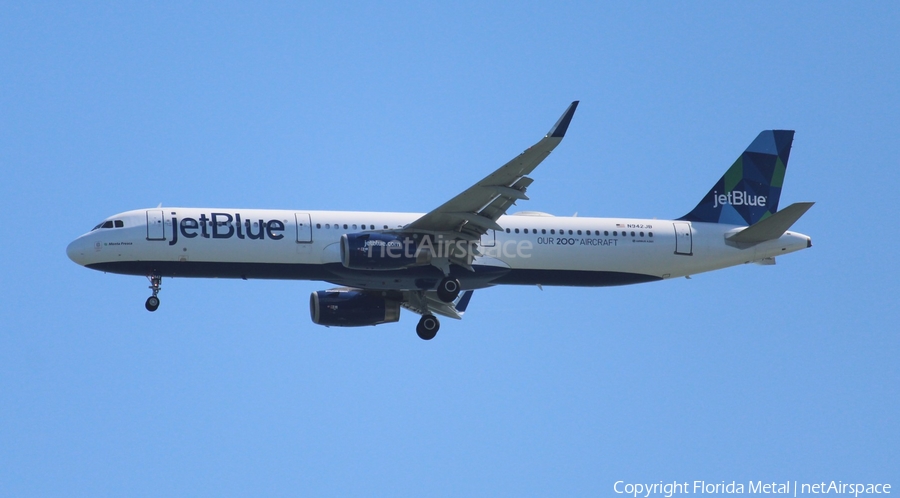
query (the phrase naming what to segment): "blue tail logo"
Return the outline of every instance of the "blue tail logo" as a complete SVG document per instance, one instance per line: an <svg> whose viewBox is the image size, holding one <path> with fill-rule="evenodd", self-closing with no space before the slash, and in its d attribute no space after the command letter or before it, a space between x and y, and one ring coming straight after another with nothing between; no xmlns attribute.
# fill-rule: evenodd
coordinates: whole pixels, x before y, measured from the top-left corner
<svg viewBox="0 0 900 498"><path fill-rule="evenodd" d="M709 192L692 211L679 219L688 221L740 225L752 225L772 215L777 211L794 133L792 130L767 130L760 133Z"/></svg>

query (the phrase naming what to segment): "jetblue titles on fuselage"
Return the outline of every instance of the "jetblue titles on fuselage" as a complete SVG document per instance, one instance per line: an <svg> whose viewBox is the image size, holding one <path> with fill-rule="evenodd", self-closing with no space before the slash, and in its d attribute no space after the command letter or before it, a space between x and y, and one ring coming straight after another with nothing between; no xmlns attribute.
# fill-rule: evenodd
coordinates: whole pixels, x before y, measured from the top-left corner
<svg viewBox="0 0 900 498"><path fill-rule="evenodd" d="M281 240L285 236L281 233L286 229L283 221L275 219L271 220L260 219L256 221L246 220L242 221L240 212L234 214L213 212L208 216L204 213L200 215L198 219L187 217L178 220L177 213L172 211L172 239L168 245L175 245L178 241L179 232L185 238L191 239L199 236L204 238L223 239L228 239L235 236L239 239L262 240L267 237L273 240Z"/></svg>

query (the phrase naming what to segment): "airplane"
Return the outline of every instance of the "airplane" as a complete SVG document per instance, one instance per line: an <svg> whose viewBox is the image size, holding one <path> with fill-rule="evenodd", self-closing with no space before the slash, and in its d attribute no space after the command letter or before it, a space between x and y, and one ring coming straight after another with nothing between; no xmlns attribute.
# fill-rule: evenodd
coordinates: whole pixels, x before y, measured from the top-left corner
<svg viewBox="0 0 900 498"><path fill-rule="evenodd" d="M157 311L162 277L318 280L338 287L310 294L311 321L324 326L355 327L397 322L403 307L421 316L415 331L422 340L433 340L441 326L435 315L461 320L475 290L501 285L602 287L651 282L692 275L746 263L775 264L775 257L812 247L811 238L789 229L814 203L801 201L779 211L778 206L794 133L790 130L767 130L760 133L689 214L673 220L576 217L560 217L532 210L506 214L512 205L529 199L525 192L533 181L529 176L564 138L579 102L574 101L542 139L488 176L428 213L366 212L161 207L128 211L107 218L68 245L67 256L78 264L97 271L148 277L152 294L145 302L146 310Z"/></svg>

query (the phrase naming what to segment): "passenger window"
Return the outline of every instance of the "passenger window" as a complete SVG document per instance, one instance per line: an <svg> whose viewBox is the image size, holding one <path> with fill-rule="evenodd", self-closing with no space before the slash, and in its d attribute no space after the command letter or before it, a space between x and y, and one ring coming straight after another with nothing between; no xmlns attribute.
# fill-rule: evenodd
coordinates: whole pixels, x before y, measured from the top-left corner
<svg viewBox="0 0 900 498"><path fill-rule="evenodd" d="M649 232L648 234L650 238L651 237L652 239L653 235L653 232Z"/></svg>
<svg viewBox="0 0 900 498"><path fill-rule="evenodd" d="M523 232L526 234L528 234L529 233L527 228L525 228L524 230L523 228Z"/></svg>
<svg viewBox="0 0 900 498"><path fill-rule="evenodd" d="M348 225L346 224L344 224L343 227L344 229L348 229Z"/></svg>
<svg viewBox="0 0 900 498"><path fill-rule="evenodd" d="M355 231L357 229L357 225L355 224L353 224L352 227Z"/></svg>
<svg viewBox="0 0 900 498"><path fill-rule="evenodd" d="M608 231L604 231L604 236L608 236L609 234L609 232Z"/></svg>
<svg viewBox="0 0 900 498"><path fill-rule="evenodd" d="M384 229L388 229L388 225L384 225L384 227L383 225Z"/></svg>
<svg viewBox="0 0 900 498"><path fill-rule="evenodd" d="M573 231L571 230L569 230L568 233L569 235L573 235Z"/></svg>
<svg viewBox="0 0 900 498"><path fill-rule="evenodd" d="M512 231L508 228L506 228L505 231L506 233L510 233Z"/></svg>
<svg viewBox="0 0 900 498"><path fill-rule="evenodd" d="M631 233L632 238L633 237L635 236L635 232L633 230Z"/></svg>
<svg viewBox="0 0 900 498"><path fill-rule="evenodd" d="M321 224L319 223L317 223L316 226L317 229L321 229Z"/></svg>
<svg viewBox="0 0 900 498"><path fill-rule="evenodd" d="M582 231L580 230L578 230L577 233L577 235L582 235Z"/></svg>
<svg viewBox="0 0 900 498"><path fill-rule="evenodd" d="M551 234L555 234L555 229L551 229L550 232Z"/></svg>
<svg viewBox="0 0 900 498"><path fill-rule="evenodd" d="M617 231L613 231L613 236L618 236L618 235Z"/></svg>
<svg viewBox="0 0 900 498"><path fill-rule="evenodd" d="M515 233L519 233L521 231L517 228L513 231L515 231Z"/></svg>
<svg viewBox="0 0 900 498"><path fill-rule="evenodd" d="M640 237L644 237L644 232L640 232Z"/></svg>
<svg viewBox="0 0 900 498"><path fill-rule="evenodd" d="M331 228L330 224L326 223L325 226L326 229L330 229Z"/></svg>
<svg viewBox="0 0 900 498"><path fill-rule="evenodd" d="M547 233L546 229L542 229L542 234L546 234Z"/></svg>

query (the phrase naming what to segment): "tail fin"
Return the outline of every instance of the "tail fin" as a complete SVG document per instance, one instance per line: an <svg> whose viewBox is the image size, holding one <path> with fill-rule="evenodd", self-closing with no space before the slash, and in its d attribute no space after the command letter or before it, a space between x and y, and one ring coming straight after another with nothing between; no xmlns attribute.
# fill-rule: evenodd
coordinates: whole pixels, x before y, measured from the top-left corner
<svg viewBox="0 0 900 498"><path fill-rule="evenodd" d="M767 130L760 133L750 145L692 211L679 219L688 221L742 225L752 225L774 214L777 210L794 133L794 130Z"/></svg>

